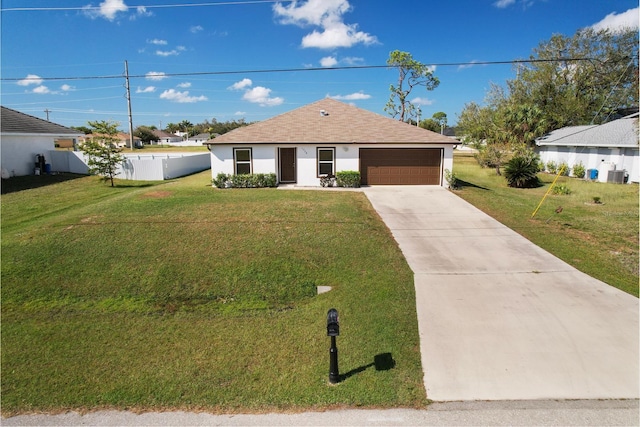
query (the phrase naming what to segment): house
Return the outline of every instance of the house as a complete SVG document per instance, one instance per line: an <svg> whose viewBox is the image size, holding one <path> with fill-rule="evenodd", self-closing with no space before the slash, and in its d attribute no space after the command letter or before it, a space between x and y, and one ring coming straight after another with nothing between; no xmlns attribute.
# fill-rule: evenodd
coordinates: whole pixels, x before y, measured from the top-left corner
<svg viewBox="0 0 640 427"><path fill-rule="evenodd" d="M597 178L601 182L640 182L640 161L638 127L638 112L625 117L600 125L578 126L565 127L554 131L536 140L536 149L543 163L554 162L558 165L565 163L571 168L580 163L588 170L587 178Z"/></svg>
<svg viewBox="0 0 640 427"><path fill-rule="evenodd" d="M3 177L32 175L36 172L36 162L40 172L44 172L40 163L48 164L49 160L46 156L50 151L55 150L56 140L69 140L76 141L83 136L82 132L4 107L0 107L0 150L1 168ZM40 155L45 156L44 161L37 159Z"/></svg>
<svg viewBox="0 0 640 427"><path fill-rule="evenodd" d="M119 148L126 148L130 147L130 134L119 132L112 137L115 139L115 145ZM88 140L95 138L99 140L103 137L99 135L88 134L82 136L79 140L80 144L81 144ZM134 144L134 147L139 148L143 146L141 139L138 137L134 136L133 140Z"/></svg>
<svg viewBox="0 0 640 427"><path fill-rule="evenodd" d="M199 134L188 138L186 142L191 145L202 145L207 142L210 138L210 134L208 133L201 133Z"/></svg>
<svg viewBox="0 0 640 427"><path fill-rule="evenodd" d="M153 130L152 132L157 139L157 143L164 145L181 142L184 140L181 136L175 135L165 131L161 130Z"/></svg>
<svg viewBox="0 0 640 427"><path fill-rule="evenodd" d="M459 143L454 139L355 107L330 98L326 98L267 120L233 130L205 143L211 153L212 177L218 174L275 173L279 183L303 186L320 186L320 177L342 171L353 170L361 172L361 185L445 185L444 170L453 168L453 146Z"/></svg>

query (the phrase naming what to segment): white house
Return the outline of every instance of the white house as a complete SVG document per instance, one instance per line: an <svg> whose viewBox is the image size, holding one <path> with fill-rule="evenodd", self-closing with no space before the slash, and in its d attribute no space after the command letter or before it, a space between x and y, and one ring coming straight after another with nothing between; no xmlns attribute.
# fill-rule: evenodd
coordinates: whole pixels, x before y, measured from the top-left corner
<svg viewBox="0 0 640 427"><path fill-rule="evenodd" d="M56 140L72 140L74 144L79 138L85 136L82 132L69 128L32 116L4 107L0 107L0 162L3 177L33 175L36 169L37 156L44 156L45 165L49 164L48 154L55 149Z"/></svg>
<svg viewBox="0 0 640 427"><path fill-rule="evenodd" d="M445 185L444 170L453 168L453 146L460 143L454 139L352 106L329 98L325 98L270 119L233 130L206 143L211 153L212 178L218 174L275 173L279 183L303 186L320 186L320 177L342 171L360 171L362 185Z"/></svg>
<svg viewBox="0 0 640 427"><path fill-rule="evenodd" d="M210 138L210 134L208 133L202 133L188 138L186 142L191 145L201 146L202 145L207 142Z"/></svg>
<svg viewBox="0 0 640 427"><path fill-rule="evenodd" d="M604 182L610 181L617 182L640 182L640 162L638 128L638 112L629 116L600 125L580 126L565 127L554 131L536 140L537 150L543 163L554 162L558 164L565 163L571 168L580 163L588 170L597 170L597 181ZM591 179L596 176L586 176Z"/></svg>
<svg viewBox="0 0 640 427"><path fill-rule="evenodd" d="M167 145L175 143L179 143L183 141L183 139L181 136L175 135L165 131L161 130L153 130L152 132L157 139L157 144Z"/></svg>

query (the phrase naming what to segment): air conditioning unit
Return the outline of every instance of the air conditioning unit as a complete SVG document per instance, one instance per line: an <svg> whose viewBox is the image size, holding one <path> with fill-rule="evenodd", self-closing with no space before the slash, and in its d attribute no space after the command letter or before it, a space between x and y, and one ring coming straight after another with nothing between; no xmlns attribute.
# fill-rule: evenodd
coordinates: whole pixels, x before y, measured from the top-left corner
<svg viewBox="0 0 640 427"><path fill-rule="evenodd" d="M610 183L616 183L623 184L624 182L625 175L626 171L624 170L610 170L609 172L608 170L607 182Z"/></svg>

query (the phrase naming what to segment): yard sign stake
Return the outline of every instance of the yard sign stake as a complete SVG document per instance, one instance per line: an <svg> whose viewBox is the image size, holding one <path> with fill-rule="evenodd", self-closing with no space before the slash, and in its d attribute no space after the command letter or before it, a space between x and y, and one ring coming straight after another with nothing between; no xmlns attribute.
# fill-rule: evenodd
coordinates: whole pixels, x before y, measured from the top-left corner
<svg viewBox="0 0 640 427"><path fill-rule="evenodd" d="M554 180L545 194L535 210L534 211L531 216L532 219L536 214L540 208L546 198L553 188L556 182L560 175L564 172L565 166L566 165L562 165L559 171Z"/></svg>

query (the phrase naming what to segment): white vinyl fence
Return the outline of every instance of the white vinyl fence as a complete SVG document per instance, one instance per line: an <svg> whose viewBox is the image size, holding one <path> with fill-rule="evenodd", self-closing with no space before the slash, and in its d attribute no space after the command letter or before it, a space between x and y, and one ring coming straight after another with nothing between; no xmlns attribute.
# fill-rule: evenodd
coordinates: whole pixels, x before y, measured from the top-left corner
<svg viewBox="0 0 640 427"><path fill-rule="evenodd" d="M211 167L210 154L206 153L185 153L125 154L126 159L122 166L118 168L117 178L133 180L164 180L176 178L209 169ZM53 151L49 151L47 162L51 164L51 172L68 172L82 174L88 174L87 159L83 152L63 151Z"/></svg>

